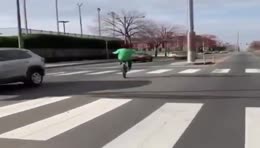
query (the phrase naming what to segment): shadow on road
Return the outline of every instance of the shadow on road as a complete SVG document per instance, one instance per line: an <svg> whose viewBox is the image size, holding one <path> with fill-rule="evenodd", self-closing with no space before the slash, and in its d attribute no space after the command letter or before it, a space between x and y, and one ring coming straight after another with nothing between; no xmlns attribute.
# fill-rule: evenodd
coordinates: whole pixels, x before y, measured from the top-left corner
<svg viewBox="0 0 260 148"><path fill-rule="evenodd" d="M151 82L149 81L75 81L71 82L61 82L45 83L42 87L36 88L32 88L24 87L26 86L20 84L14 85L0 85L0 95L18 95L18 97L10 99L6 99L6 101L21 100L26 100L44 97L49 96L60 96L81 95L86 95L90 92L96 91L111 90L125 89L129 88L140 87L151 84Z"/></svg>

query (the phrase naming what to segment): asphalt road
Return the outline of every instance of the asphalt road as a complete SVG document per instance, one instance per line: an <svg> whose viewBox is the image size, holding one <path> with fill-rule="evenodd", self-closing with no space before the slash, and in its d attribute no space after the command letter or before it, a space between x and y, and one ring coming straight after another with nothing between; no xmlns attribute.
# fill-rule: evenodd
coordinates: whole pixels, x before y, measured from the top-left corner
<svg viewBox="0 0 260 148"><path fill-rule="evenodd" d="M260 126L260 58L252 53L243 52L224 55L216 57L220 62L215 65L184 65L180 63L173 63L171 59L158 60L152 63L136 63L125 81L120 74L120 66L116 63L86 65L49 69L43 86L39 88L27 88L20 84L0 86L0 147L7 148L106 148L259 148Z"/></svg>

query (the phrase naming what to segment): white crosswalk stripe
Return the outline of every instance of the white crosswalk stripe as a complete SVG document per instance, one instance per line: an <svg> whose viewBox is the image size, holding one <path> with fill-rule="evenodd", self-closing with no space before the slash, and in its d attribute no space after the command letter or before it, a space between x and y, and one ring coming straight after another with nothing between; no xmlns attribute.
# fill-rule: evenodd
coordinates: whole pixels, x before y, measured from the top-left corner
<svg viewBox="0 0 260 148"><path fill-rule="evenodd" d="M229 73L231 69L217 69L215 70L211 73L220 74L224 74Z"/></svg>
<svg viewBox="0 0 260 148"><path fill-rule="evenodd" d="M113 73L117 71L115 70L110 70L106 71L102 71L100 72L89 73L86 75L100 75L104 74Z"/></svg>
<svg viewBox="0 0 260 148"><path fill-rule="evenodd" d="M179 74L193 74L198 72L202 69L189 69L179 72Z"/></svg>
<svg viewBox="0 0 260 148"><path fill-rule="evenodd" d="M160 69L158 70L147 72L147 74L160 74L172 71L174 69Z"/></svg>
<svg viewBox="0 0 260 148"><path fill-rule="evenodd" d="M189 126L203 106L203 103L165 103L165 104L137 123L124 132L118 135L115 139L111 139L111 141L104 145L103 148L137 148L141 147L148 148L172 148L183 134ZM132 101L132 99L124 99L102 98L95 101L63 112L32 123L15 128L0 134L0 138L5 139L31 140L40 141L46 141L67 132L68 131L88 122L95 119ZM22 117L24 111L31 111L34 109L41 107L45 108L48 105L61 102L68 99L72 98L72 96L64 96L60 97L46 97L22 102L1 107L0 108L0 119L3 120L8 116L20 113ZM254 107L245 107L245 130L245 142L245 148L260 148L260 143L259 139L260 135L260 108Z"/></svg>
<svg viewBox="0 0 260 148"><path fill-rule="evenodd" d="M260 69L247 69L246 68L245 73L250 73L248 74L252 73L250 74L256 73L260 73Z"/></svg>
<svg viewBox="0 0 260 148"><path fill-rule="evenodd" d="M148 148L172 148L188 127L191 122L195 117L201 108L203 104L185 104L167 103L153 113L142 121L109 143L102 148L141 148L139 147Z"/></svg>
<svg viewBox="0 0 260 148"><path fill-rule="evenodd" d="M1 133L0 138L10 139L31 140L41 141L45 141L59 135L76 127L87 122L108 112L131 101L130 99L101 99L99 100L68 111L51 117L31 124L25 126L2 134Z"/></svg>
<svg viewBox="0 0 260 148"><path fill-rule="evenodd" d="M29 110L46 105L57 102L65 100L71 98L70 96L65 96L63 97L46 97L33 100L27 101L20 103L7 106L1 107L0 108L0 118L1 118L14 114Z"/></svg>
<svg viewBox="0 0 260 148"><path fill-rule="evenodd" d="M127 73L128 74L132 74L141 72L145 71L145 69L142 69L138 70L132 70ZM120 72L115 74L120 74L121 76L122 72Z"/></svg>
<svg viewBox="0 0 260 148"><path fill-rule="evenodd" d="M245 135L245 148L258 148L260 147L260 143L259 139L260 135L260 126L259 128L260 122L260 108L246 108L246 115Z"/></svg>
<svg viewBox="0 0 260 148"><path fill-rule="evenodd" d="M67 73L58 74L55 76L68 76L80 74L84 74L89 72L91 71L79 71L75 72L71 72Z"/></svg>
<svg viewBox="0 0 260 148"><path fill-rule="evenodd" d="M48 73L45 75L49 76L53 76L61 74L64 74L66 72L58 72L54 73Z"/></svg>

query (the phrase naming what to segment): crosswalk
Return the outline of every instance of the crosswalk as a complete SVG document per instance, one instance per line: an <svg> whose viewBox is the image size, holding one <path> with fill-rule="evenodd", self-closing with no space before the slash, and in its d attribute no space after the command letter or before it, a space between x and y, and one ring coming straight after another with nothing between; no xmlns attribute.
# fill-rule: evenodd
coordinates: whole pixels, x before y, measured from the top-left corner
<svg viewBox="0 0 260 148"><path fill-rule="evenodd" d="M221 68L213 69L209 71L201 68L195 68L183 69L169 68L167 69L140 69L132 70L128 72L128 75L139 75L137 74L144 75L150 75L169 74L183 75L202 74L210 74L208 75L217 74L228 74L232 73L232 69L228 68ZM52 77L66 76L83 75L90 76L95 76L107 74L113 75L114 74L118 74L116 75L123 74L118 70L106 70L102 71L89 70L85 71L81 71L65 72L66 71L59 72L47 73L47 76L54 76ZM257 69L249 68L244 70L244 74L260 74L260 69Z"/></svg>
<svg viewBox="0 0 260 148"><path fill-rule="evenodd" d="M119 134L104 145L103 148L140 148L138 147L147 148L173 148L178 141L191 125L192 121L196 119L199 113L205 105L202 103L177 103L167 102L152 111L152 112L125 131ZM83 104L75 108L70 109L32 123L11 129L0 134L0 140L14 140L37 141L42 141L42 142L51 140L56 137L66 134L71 130L89 122L99 117L105 116L109 113L127 105L135 99L115 98L98 98L92 102ZM34 114L33 109L42 108L48 108L48 105L55 103L61 103L66 100L70 100L74 99L74 96L61 96L59 97L50 97L38 98L31 100L0 107L0 124L5 118L19 113L19 117L23 118L23 113L27 111L32 111L32 115ZM260 146L259 138L260 134L260 118L259 120L260 112L260 108L253 108L249 107L245 109L245 148L259 148Z"/></svg>

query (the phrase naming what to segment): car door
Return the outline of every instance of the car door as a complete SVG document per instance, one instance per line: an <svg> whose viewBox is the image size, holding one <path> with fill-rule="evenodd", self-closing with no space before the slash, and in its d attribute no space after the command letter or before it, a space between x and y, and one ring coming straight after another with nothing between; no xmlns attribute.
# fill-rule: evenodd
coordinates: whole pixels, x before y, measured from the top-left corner
<svg viewBox="0 0 260 148"><path fill-rule="evenodd" d="M6 54L6 59L7 59L2 66L4 70L5 76L3 77L10 78L16 78L25 76L29 63L29 61L30 55L26 54L25 55L25 51L15 49L13 50L6 50L5 56Z"/></svg>

